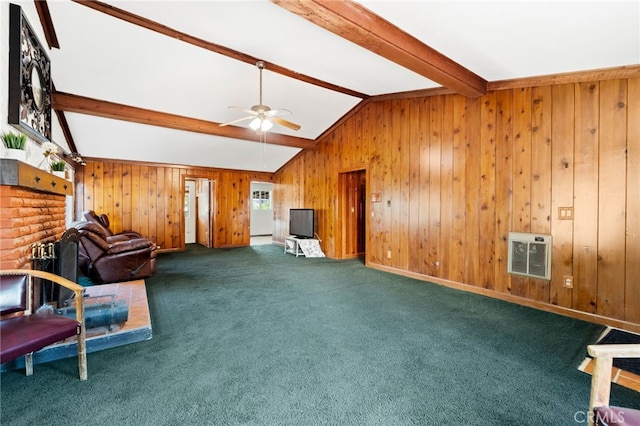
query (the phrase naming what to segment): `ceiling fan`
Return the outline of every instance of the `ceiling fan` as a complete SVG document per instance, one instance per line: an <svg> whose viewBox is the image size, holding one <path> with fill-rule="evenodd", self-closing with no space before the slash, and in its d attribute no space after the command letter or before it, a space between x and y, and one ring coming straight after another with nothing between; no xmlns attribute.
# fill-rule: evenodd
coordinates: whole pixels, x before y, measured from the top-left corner
<svg viewBox="0 0 640 426"><path fill-rule="evenodd" d="M230 106L229 108L238 110L250 114L250 115L228 122L219 125L224 126L233 124L248 120L252 120L248 126L254 130L265 132L271 129L274 123L284 126L293 130L299 130L301 126L278 117L280 115L292 115L291 111L284 109L272 109L268 106L262 103L262 72L265 67L264 61L255 62L260 72L259 101L259 105L254 105L249 109L244 108L237 106Z"/></svg>

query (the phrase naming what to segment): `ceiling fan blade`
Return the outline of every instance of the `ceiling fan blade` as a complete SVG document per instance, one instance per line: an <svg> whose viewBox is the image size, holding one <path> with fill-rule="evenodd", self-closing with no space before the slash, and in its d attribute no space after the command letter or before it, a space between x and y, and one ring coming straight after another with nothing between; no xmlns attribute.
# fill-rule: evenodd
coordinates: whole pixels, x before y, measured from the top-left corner
<svg viewBox="0 0 640 426"><path fill-rule="evenodd" d="M297 124L291 122L277 117L271 117L271 120L281 125L289 128L293 130L298 130L302 127L301 126Z"/></svg>
<svg viewBox="0 0 640 426"><path fill-rule="evenodd" d="M248 116L234 120L224 123L219 124L220 127L225 126L241 122L247 120L253 119L256 117L252 115L253 116Z"/></svg>
<svg viewBox="0 0 640 426"><path fill-rule="evenodd" d="M240 111L250 114L256 115L259 113L253 110L238 106L230 106L227 108L232 109L234 109Z"/></svg>
<svg viewBox="0 0 640 426"><path fill-rule="evenodd" d="M272 117L286 115L292 115L292 113L290 110L286 109L273 109L268 111L264 114L266 114Z"/></svg>
<svg viewBox="0 0 640 426"><path fill-rule="evenodd" d="M260 72L260 80L259 101L258 105L254 105L249 109L238 106L231 106L228 108L238 110L252 115L219 125L224 126L255 118L258 120L250 125L251 128L258 127L265 131L271 127L272 122L276 123L293 130L299 130L301 126L286 120L276 117L280 115L292 115L292 111L285 109L272 110L269 106L262 104L262 71L264 68L264 61L259 61L255 63Z"/></svg>

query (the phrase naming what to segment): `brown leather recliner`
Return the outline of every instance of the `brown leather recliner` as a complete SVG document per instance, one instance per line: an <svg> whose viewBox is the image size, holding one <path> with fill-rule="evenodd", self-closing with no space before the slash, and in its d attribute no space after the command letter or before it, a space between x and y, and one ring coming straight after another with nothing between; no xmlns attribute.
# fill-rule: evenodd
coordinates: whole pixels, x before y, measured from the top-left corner
<svg viewBox="0 0 640 426"><path fill-rule="evenodd" d="M106 235L102 226L90 221L75 222L70 225L79 231L80 241L78 253L78 266L84 275L99 283L107 283L127 281L144 278L153 275L156 269L156 262L157 246L147 238L136 238L114 241Z"/></svg>
<svg viewBox="0 0 640 426"><path fill-rule="evenodd" d="M134 238L143 238L143 236L137 232L133 231L125 231L115 234L111 231L109 218L106 214L102 214L98 215L94 210L87 210L82 213L84 220L95 223L102 227L106 236L108 241L119 241L126 240Z"/></svg>

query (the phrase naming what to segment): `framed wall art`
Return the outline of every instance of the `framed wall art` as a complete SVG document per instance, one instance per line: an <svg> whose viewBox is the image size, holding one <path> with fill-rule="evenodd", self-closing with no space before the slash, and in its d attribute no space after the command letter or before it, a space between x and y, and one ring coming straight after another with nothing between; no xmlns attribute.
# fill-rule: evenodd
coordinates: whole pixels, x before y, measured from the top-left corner
<svg viewBox="0 0 640 426"><path fill-rule="evenodd" d="M51 140L51 67L50 60L45 50L40 43L20 6L10 3L9 56L9 104L8 123L37 140L44 142Z"/></svg>

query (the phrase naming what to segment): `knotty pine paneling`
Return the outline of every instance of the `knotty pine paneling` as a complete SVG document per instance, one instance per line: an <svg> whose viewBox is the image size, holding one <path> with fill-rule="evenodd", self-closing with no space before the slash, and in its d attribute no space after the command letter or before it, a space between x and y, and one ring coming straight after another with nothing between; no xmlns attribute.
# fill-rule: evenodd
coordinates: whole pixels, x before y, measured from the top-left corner
<svg viewBox="0 0 640 426"><path fill-rule="evenodd" d="M214 247L247 246L250 242L250 181L271 182L273 176L269 173L249 172L125 162L91 160L83 167L79 167L76 172L76 219L80 218L85 209L107 214L113 231L134 230L148 237L164 250L175 250L184 249L184 228L183 207L185 178L204 178L214 181L214 196L213 237ZM290 202L298 202L294 197ZM291 185L298 186L298 182Z"/></svg>
<svg viewBox="0 0 640 426"><path fill-rule="evenodd" d="M640 219L640 191L638 187L640 180L640 119L628 119L626 123L627 129L627 157L626 210L626 231L625 286L625 300L624 304L625 310L624 318L630 321L640 324L640 289L637 284L640 280ZM640 116L640 78L627 80L627 117L631 118Z"/></svg>
<svg viewBox="0 0 640 426"><path fill-rule="evenodd" d="M564 276L573 276L573 221L559 218L558 208L573 206L574 180L574 135L575 131L573 121L575 106L575 88L574 84L552 85L552 122L551 165L550 172L552 177L551 184L552 203L551 208L551 227L553 237L552 279L550 285L550 303L556 305L568 308L572 307L573 289L567 288L563 285Z"/></svg>
<svg viewBox="0 0 640 426"><path fill-rule="evenodd" d="M344 171L367 169L366 264L422 278L476 287L478 291L531 301L533 305L548 304L635 324L640 323L640 190L640 125L635 117L640 116L640 78L620 79L493 90L475 100L453 95L390 100L371 101L318 142L316 149L305 151L275 174L276 240L287 236L288 208L300 207L317 209L317 230L328 257L345 258L336 230L341 228L337 179ZM508 231L545 233L553 236L552 281L522 278L506 274ZM573 221L559 218L559 207L573 207ZM564 275L574 276L573 288L563 287ZM382 202L371 202L370 194L381 193Z"/></svg>

